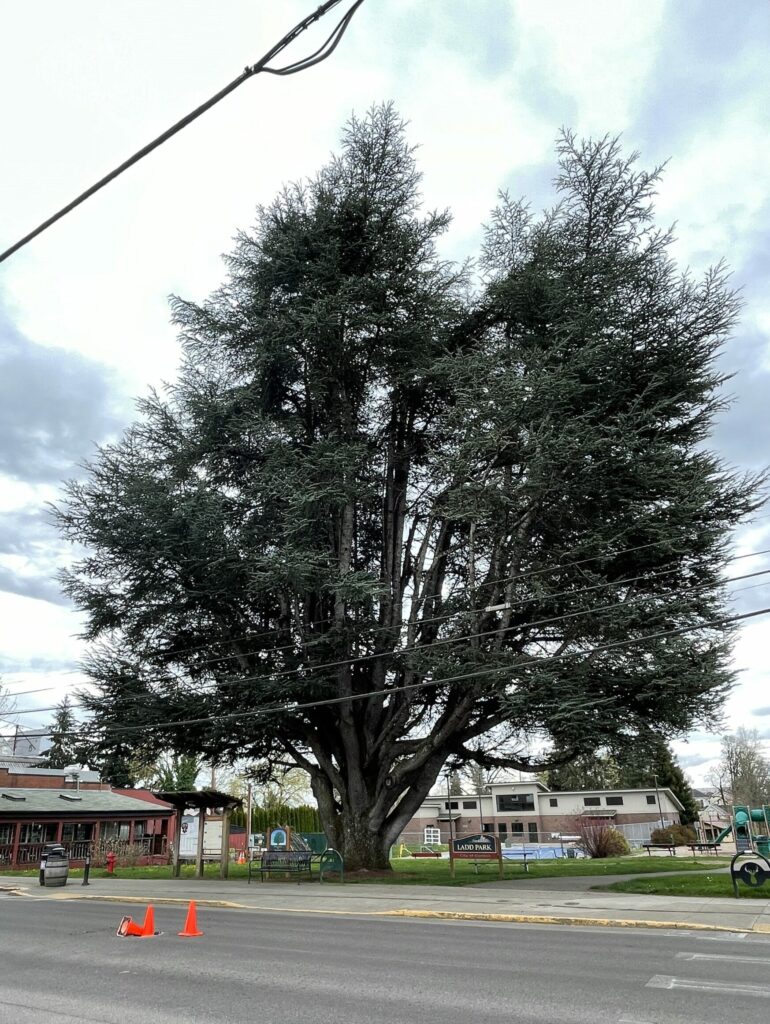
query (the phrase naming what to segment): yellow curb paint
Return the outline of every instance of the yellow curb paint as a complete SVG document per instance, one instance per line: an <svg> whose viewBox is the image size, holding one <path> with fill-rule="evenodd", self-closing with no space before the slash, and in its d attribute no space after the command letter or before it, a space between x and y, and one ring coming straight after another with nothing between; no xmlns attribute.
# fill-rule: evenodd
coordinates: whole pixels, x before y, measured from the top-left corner
<svg viewBox="0 0 770 1024"><path fill-rule="evenodd" d="M291 908L246 904L229 901L194 897L196 905L214 908L237 909L284 914L289 913L340 916L378 916L383 912L377 911L365 911L306 908ZM45 899L59 901L91 901L123 904L128 903L144 905L150 903L157 905L189 905L190 898L157 897L153 895L143 897L131 896L81 894L47 896L32 894L22 890L15 890L13 894L29 896L34 899Z"/></svg>
<svg viewBox="0 0 770 1024"><path fill-rule="evenodd" d="M629 919L590 918L513 914L491 914L467 912L414 910L403 909L379 912L379 916L389 916L430 919L449 920L494 921L502 922L633 928L669 929L732 932L743 932L753 930L748 928L685 922L669 922Z"/></svg>
<svg viewBox="0 0 770 1024"><path fill-rule="evenodd" d="M555 925L661 929L734 933L743 932L770 933L770 924L757 924L753 926L729 926L677 921L671 922L650 920L567 917L548 915L511 914L401 909L382 911L366 911L307 908L291 908L245 904L230 901L195 898L196 905L215 908L237 909L284 914L290 913L307 915L338 916L396 917L429 920L465 920L469 921ZM38 895L23 888L6 888L10 894L36 899L84 901L145 904L149 902L161 905L188 905L189 898L128 896L85 894Z"/></svg>

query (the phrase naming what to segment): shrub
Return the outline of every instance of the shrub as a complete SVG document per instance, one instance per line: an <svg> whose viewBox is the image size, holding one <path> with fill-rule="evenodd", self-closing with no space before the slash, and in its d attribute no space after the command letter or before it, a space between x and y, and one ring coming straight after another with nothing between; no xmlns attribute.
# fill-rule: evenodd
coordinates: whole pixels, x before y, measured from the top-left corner
<svg viewBox="0 0 770 1024"><path fill-rule="evenodd" d="M580 835L580 844L587 855L596 859L623 856L630 854L630 847L624 835L611 826L603 824L589 824L581 820L577 824L576 832Z"/></svg>
<svg viewBox="0 0 770 1024"><path fill-rule="evenodd" d="M654 844L666 844L670 845L681 846L697 842L697 835L694 829L690 825L675 824L666 828L659 828L652 831L650 838L650 842Z"/></svg>

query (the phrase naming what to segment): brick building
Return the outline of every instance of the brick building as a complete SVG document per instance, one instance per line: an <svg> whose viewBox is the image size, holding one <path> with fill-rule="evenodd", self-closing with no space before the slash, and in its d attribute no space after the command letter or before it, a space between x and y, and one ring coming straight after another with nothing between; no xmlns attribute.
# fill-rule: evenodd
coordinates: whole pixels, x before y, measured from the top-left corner
<svg viewBox="0 0 770 1024"><path fill-rule="evenodd" d="M494 832L505 842L545 842L555 835L574 833L578 823L608 823L618 826L639 826L641 838L659 825L679 822L683 807L672 792L665 788L616 789L564 792L550 791L542 782L534 781L491 783L482 793L453 796L439 794L428 796L404 830L402 838L404 842L443 843L448 842L450 827L454 836L480 832Z"/></svg>

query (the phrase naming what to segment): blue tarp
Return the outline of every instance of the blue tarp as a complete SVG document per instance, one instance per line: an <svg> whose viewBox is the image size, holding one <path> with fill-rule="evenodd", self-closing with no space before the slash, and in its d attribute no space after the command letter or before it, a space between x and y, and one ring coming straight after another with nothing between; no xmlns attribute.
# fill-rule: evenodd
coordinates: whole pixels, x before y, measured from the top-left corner
<svg viewBox="0 0 770 1024"><path fill-rule="evenodd" d="M532 845L528 846L517 846L503 849L502 853L504 859L516 860L523 860L525 852L528 860L544 860L565 858L567 855L567 850L560 845L551 845L539 844L536 846Z"/></svg>

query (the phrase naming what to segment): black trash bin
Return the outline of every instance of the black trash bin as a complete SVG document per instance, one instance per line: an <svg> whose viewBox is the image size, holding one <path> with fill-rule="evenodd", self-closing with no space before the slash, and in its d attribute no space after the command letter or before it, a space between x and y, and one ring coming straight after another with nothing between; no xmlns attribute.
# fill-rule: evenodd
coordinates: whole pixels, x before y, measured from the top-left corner
<svg viewBox="0 0 770 1024"><path fill-rule="evenodd" d="M41 861L41 883L47 887L66 886L69 870L69 860L68 855L64 847L58 844L49 844L43 849Z"/></svg>

